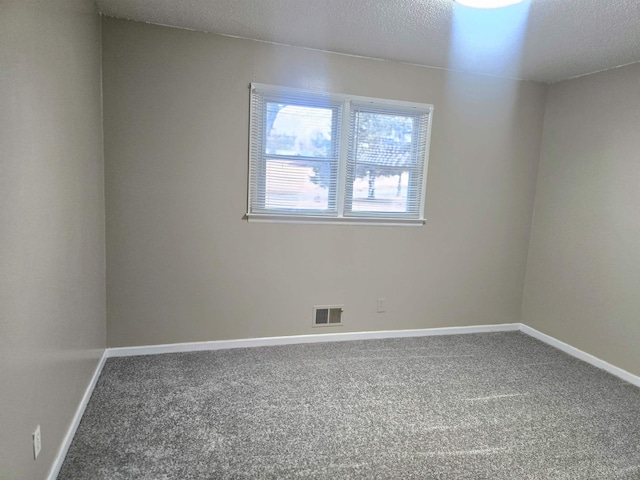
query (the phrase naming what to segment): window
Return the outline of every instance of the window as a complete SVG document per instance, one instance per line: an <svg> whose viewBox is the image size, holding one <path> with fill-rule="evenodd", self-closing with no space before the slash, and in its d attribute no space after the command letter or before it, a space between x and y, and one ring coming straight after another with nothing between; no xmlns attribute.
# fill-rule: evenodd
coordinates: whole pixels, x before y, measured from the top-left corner
<svg viewBox="0 0 640 480"><path fill-rule="evenodd" d="M252 83L248 207L248 221L330 222L420 225L424 223L424 200L431 119L433 107L429 105L352 96L310 92L294 89Z"/></svg>

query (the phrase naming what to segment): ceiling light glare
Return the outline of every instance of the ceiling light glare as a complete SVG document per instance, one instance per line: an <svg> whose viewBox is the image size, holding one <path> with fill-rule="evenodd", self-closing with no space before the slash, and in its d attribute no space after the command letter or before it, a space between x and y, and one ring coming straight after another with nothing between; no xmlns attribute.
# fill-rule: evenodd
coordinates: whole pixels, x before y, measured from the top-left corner
<svg viewBox="0 0 640 480"><path fill-rule="evenodd" d="M461 5L474 8L481 8L485 9L506 7L514 5L522 2L524 0L454 0Z"/></svg>

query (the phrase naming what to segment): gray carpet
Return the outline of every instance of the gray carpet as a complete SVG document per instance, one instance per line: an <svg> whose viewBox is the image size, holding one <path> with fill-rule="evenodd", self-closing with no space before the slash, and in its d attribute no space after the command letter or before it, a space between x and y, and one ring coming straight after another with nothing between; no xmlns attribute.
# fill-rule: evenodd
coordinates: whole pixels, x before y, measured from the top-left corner
<svg viewBox="0 0 640 480"><path fill-rule="evenodd" d="M63 465L59 479L482 479L640 479L640 389L635 387L521 333L499 333L298 345L108 359Z"/></svg>

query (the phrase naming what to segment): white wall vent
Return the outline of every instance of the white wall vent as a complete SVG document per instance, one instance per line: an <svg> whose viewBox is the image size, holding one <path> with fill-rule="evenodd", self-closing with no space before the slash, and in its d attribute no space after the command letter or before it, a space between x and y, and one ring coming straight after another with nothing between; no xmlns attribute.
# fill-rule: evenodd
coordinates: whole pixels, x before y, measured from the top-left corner
<svg viewBox="0 0 640 480"><path fill-rule="evenodd" d="M313 306L313 327L328 326L337 326L342 325L343 306L339 305L332 305L328 306Z"/></svg>

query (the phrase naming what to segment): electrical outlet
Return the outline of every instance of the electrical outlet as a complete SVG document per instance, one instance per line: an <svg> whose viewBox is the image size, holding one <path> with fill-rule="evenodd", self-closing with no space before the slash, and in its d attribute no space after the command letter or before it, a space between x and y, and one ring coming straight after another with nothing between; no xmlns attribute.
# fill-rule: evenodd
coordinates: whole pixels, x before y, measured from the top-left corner
<svg viewBox="0 0 640 480"><path fill-rule="evenodd" d="M377 299L377 312L379 313L383 313L386 311L385 306L386 301L385 298L382 297Z"/></svg>
<svg viewBox="0 0 640 480"><path fill-rule="evenodd" d="M38 456L41 450L41 434L40 425L37 425L37 426L32 436L33 440L33 447L34 461Z"/></svg>

